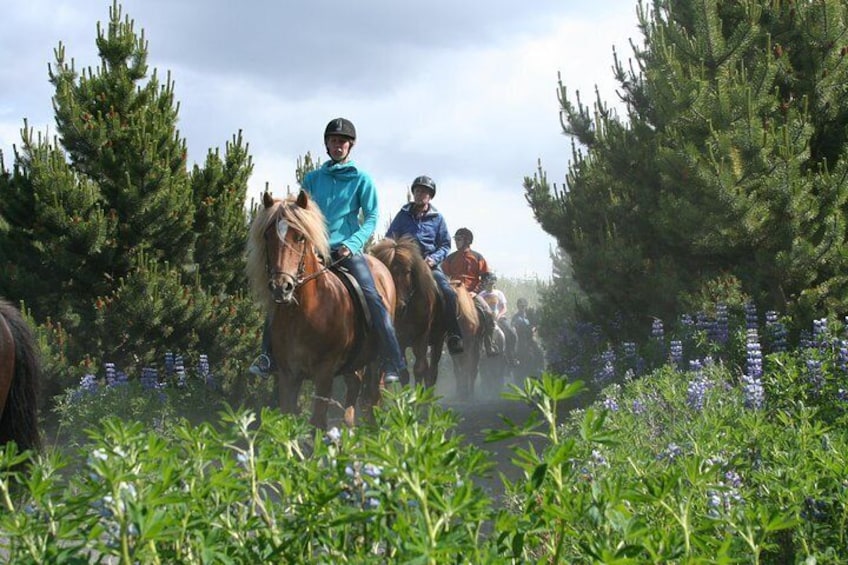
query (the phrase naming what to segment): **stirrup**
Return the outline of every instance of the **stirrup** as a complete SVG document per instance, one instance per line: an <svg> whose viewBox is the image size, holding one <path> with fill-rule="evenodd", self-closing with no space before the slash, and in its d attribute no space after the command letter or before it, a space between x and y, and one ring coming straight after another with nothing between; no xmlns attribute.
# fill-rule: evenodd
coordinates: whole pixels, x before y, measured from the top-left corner
<svg viewBox="0 0 848 565"><path fill-rule="evenodd" d="M272 362L270 358L267 354L263 353L256 358L248 369L251 374L262 377L267 377L271 371Z"/></svg>

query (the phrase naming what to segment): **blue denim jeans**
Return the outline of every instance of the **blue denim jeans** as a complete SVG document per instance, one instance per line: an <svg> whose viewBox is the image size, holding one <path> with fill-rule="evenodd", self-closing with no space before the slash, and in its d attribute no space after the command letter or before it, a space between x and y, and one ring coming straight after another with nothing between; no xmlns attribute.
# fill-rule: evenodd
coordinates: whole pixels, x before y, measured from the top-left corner
<svg viewBox="0 0 848 565"><path fill-rule="evenodd" d="M444 311L447 334L452 335L460 336L461 332L457 316L457 299L455 289L452 287L448 278L439 268L435 268L432 272L437 284L441 291L444 299Z"/></svg>
<svg viewBox="0 0 848 565"><path fill-rule="evenodd" d="M361 254L351 254L340 261L339 265L347 269L359 284L362 290L371 316L373 328L377 335L379 352L383 369L389 371L399 372L406 368L405 359L401 351L391 319L376 288L373 276L368 266L366 258Z"/></svg>

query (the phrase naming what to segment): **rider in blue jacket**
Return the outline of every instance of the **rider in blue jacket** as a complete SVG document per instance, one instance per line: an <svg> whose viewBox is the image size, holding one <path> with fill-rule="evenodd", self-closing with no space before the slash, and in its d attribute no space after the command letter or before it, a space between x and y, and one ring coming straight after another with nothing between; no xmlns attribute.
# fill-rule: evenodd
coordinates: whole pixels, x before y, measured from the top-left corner
<svg viewBox="0 0 848 565"><path fill-rule="evenodd" d="M393 382L399 380L398 374L406 365L388 312L377 290L372 274L362 253L365 244L375 230L378 214L377 192L373 180L350 159L350 153L355 143L356 133L354 126L348 119L336 118L327 123L324 134L325 149L332 160L305 175L302 184L304 188L325 216L333 261L350 272L358 282L364 294L378 340L382 367L385 372L385 382ZM270 369L271 361L267 344L263 343L264 351L250 369L253 373L263 373ZM360 211L364 219L361 224L359 219Z"/></svg>
<svg viewBox="0 0 848 565"><path fill-rule="evenodd" d="M458 354L464 350L457 315L457 301L456 294L447 277L438 267L451 250L451 238L443 215L430 203L436 192L436 185L432 178L423 175L414 179L412 185L413 201L402 206L387 230L386 237L397 239L403 236L413 236L419 244L424 258L430 267L444 298L444 313L446 322L448 351L452 354Z"/></svg>

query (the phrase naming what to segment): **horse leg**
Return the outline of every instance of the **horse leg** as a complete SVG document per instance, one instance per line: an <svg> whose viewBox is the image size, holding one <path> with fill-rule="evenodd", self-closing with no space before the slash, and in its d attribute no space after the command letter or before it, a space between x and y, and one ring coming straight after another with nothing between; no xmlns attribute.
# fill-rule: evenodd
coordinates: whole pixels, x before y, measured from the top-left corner
<svg viewBox="0 0 848 565"><path fill-rule="evenodd" d="M350 428L354 427L356 419L356 403L362 387L362 380L364 377L364 369L353 373L345 374L344 376L346 387L344 406L344 422Z"/></svg>
<svg viewBox="0 0 848 565"><path fill-rule="evenodd" d="M429 369L425 386L430 387L434 387L436 384L438 379L439 365L442 355L442 343L430 345Z"/></svg>
<svg viewBox="0 0 848 565"><path fill-rule="evenodd" d="M429 369L427 355L428 346L427 346L426 335L425 338L417 341L413 347L414 361L414 370L415 380L417 385L426 385L429 374Z"/></svg>
<svg viewBox="0 0 848 565"><path fill-rule="evenodd" d="M313 405L313 413L309 423L320 429L326 429L327 425L327 415L329 402L332 392L333 376L317 376L313 381L315 386Z"/></svg>
<svg viewBox="0 0 848 565"><path fill-rule="evenodd" d="M283 413L294 414L298 413L298 398L302 380L291 374L281 372L278 376L278 397L280 409Z"/></svg>

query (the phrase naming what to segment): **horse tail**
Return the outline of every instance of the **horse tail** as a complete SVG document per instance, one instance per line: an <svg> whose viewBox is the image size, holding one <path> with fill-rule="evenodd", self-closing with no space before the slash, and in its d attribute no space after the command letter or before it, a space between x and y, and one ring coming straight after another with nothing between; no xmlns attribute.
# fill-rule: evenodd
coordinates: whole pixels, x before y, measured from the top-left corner
<svg viewBox="0 0 848 565"><path fill-rule="evenodd" d="M0 316L6 323L13 338L15 350L15 363L9 391L0 419L0 445L13 441L17 443L19 450L41 450L41 440L38 422L38 399L42 370L38 347L33 333L18 310L6 301L0 300Z"/></svg>

